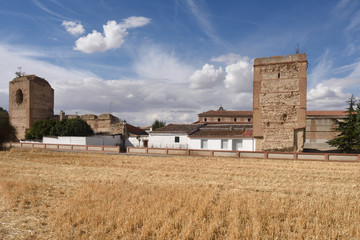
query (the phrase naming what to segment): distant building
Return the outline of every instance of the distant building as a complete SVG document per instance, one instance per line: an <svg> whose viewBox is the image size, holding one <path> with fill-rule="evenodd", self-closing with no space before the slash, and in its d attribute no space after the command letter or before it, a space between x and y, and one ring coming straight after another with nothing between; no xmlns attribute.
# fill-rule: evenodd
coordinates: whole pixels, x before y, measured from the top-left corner
<svg viewBox="0 0 360 240"><path fill-rule="evenodd" d="M192 124L170 124L165 127L150 132L149 141L149 147L162 148L177 148L196 149L229 150L255 151L256 139L253 138L252 111L228 111L221 107L217 110L211 110L198 114L198 121ZM335 131L336 126L336 121L340 121L346 117L346 111L307 111L306 120L306 131L305 135L306 139L304 147L307 149L326 150L335 149L327 144L327 141L332 139L340 133Z"/></svg>
<svg viewBox="0 0 360 240"><path fill-rule="evenodd" d="M149 133L149 147L158 148L171 148L194 149L228 150L243 151L254 151L254 142L252 136L252 125L237 123L195 123L191 124L170 124Z"/></svg>
<svg viewBox="0 0 360 240"><path fill-rule="evenodd" d="M198 118L199 117L198 121L202 123L252 123L253 113L252 111L227 111L221 106L217 111L213 110L212 110L198 114Z"/></svg>

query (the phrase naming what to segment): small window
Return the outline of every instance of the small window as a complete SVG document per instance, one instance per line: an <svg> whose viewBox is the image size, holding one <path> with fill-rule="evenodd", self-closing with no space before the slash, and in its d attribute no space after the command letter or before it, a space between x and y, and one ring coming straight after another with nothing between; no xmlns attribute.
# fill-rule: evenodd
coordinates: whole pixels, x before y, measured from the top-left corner
<svg viewBox="0 0 360 240"><path fill-rule="evenodd" d="M251 118L248 118L248 122L251 122Z"/></svg>
<svg viewBox="0 0 360 240"><path fill-rule="evenodd" d="M232 150L234 151L238 151L242 149L242 139L233 139L232 142Z"/></svg>
<svg viewBox="0 0 360 240"><path fill-rule="evenodd" d="M180 137L176 136L175 139L175 143L179 143L180 141Z"/></svg>
<svg viewBox="0 0 360 240"><path fill-rule="evenodd" d="M237 118L234 118L234 122L238 121L237 120Z"/></svg>
<svg viewBox="0 0 360 240"><path fill-rule="evenodd" d="M222 121L221 120L221 118L218 118L218 122Z"/></svg>
<svg viewBox="0 0 360 240"><path fill-rule="evenodd" d="M203 139L202 141L201 139L201 149L208 149L208 140L207 139Z"/></svg>
<svg viewBox="0 0 360 240"><path fill-rule="evenodd" d="M207 120L207 118L204 118L205 123Z"/></svg>
<svg viewBox="0 0 360 240"><path fill-rule="evenodd" d="M278 80L280 77L280 73L278 73Z"/></svg>
<svg viewBox="0 0 360 240"><path fill-rule="evenodd" d="M18 89L16 92L15 97L16 99L15 100L17 104L21 104L23 101L23 94L21 89Z"/></svg>

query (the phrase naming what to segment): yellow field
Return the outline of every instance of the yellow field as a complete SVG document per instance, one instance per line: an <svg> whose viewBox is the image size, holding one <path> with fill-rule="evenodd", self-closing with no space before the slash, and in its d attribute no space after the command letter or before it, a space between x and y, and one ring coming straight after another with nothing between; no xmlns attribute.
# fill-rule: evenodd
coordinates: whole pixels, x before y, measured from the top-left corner
<svg viewBox="0 0 360 240"><path fill-rule="evenodd" d="M0 152L0 239L251 239L360 239L360 163L307 162L221 158L174 157L156 157L113 155L62 153L55 152L14 150L9 152Z"/></svg>

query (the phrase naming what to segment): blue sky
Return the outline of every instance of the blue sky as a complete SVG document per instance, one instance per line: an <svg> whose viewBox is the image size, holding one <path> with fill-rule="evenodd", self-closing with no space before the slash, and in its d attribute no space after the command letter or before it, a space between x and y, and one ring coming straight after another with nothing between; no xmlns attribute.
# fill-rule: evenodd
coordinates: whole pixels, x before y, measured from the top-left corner
<svg viewBox="0 0 360 240"><path fill-rule="evenodd" d="M8 108L8 82L14 78L19 65L26 74L35 74L48 80L55 90L55 113L61 111L78 114L111 112L118 117L136 125L149 125L157 118L169 122L190 122L196 120L198 113L223 106L226 110L252 110L253 58L293 54L297 45L309 56L307 110L343 110L350 95L360 96L360 2L355 0L284 1L190 0L61 0L8 0L0 2L0 106Z"/></svg>

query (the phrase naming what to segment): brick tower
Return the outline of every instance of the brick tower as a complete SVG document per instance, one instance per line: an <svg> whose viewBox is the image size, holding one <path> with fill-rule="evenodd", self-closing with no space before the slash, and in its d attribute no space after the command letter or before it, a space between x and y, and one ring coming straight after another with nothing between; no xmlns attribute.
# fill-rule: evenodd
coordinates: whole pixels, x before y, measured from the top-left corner
<svg viewBox="0 0 360 240"><path fill-rule="evenodd" d="M295 54L297 55L275 56L266 58L258 58L254 60L254 80L253 103L253 134L256 140L256 151L262 151L274 150L285 151L301 151L305 140L306 114L307 69L307 60L305 54Z"/></svg>
<svg viewBox="0 0 360 240"><path fill-rule="evenodd" d="M54 90L46 80L33 75L27 75L18 77L9 82L9 111L10 121L17 131L16 135L18 139L24 139L27 130L31 128L32 124L37 120L41 120L50 118L53 116L54 98Z"/></svg>

